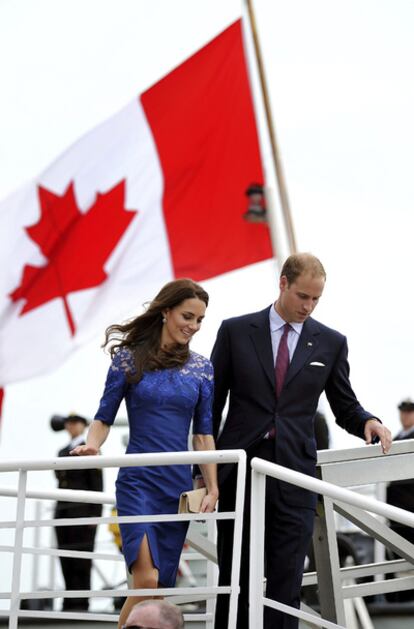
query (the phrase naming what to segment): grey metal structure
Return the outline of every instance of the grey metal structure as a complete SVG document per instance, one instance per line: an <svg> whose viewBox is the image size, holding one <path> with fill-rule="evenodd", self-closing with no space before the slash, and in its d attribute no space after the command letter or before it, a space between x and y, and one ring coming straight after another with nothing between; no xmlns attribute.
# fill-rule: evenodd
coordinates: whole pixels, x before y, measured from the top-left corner
<svg viewBox="0 0 414 629"><path fill-rule="evenodd" d="M390 582L382 580L355 585L354 579L399 570L412 569L414 562L414 547L371 514L395 521L409 527L414 527L414 514L371 497L362 495L355 490L358 486L380 482L410 478L414 456L413 442L396 444L392 455L384 456L379 446L321 454L320 470L326 478L322 480L255 457L252 461L250 555L250 585L249 589L250 623L257 629L262 629L264 605L301 619L310 625L334 629L351 629L345 615L345 602L349 599L361 602L365 612L362 616L367 622L364 627L372 626L361 597L371 594L414 588L414 576L398 577ZM267 598L263 592L264 560L264 506L266 475L323 495L323 507L320 511L315 534L316 554L318 559L317 572L306 577L305 581L315 583L317 575L322 609L320 615L310 608L301 606L300 610ZM372 535L400 554L404 559L392 562L392 567L383 562L364 566L340 567L334 515L334 510L348 517L363 530Z"/></svg>
<svg viewBox="0 0 414 629"><path fill-rule="evenodd" d="M414 588L414 577L408 574L414 567L414 545L390 529L386 521L371 514L363 509L323 496L318 508L313 542L314 546L317 577L322 618L345 625L345 614L344 603L346 599L386 593L410 589ZM334 484L340 487L355 488L374 483L387 483L391 481L414 478L414 440L406 440L393 443L390 453L384 457L379 446L339 450L318 451L318 468L320 479ZM344 516L368 535L374 538L399 555L401 560L382 561L371 564L340 568L336 531L335 512ZM360 577L373 577L370 581L362 583L354 583ZM309 583L316 580L310 574L305 578L304 583ZM384 579L385 574L391 575L398 571L398 577Z"/></svg>

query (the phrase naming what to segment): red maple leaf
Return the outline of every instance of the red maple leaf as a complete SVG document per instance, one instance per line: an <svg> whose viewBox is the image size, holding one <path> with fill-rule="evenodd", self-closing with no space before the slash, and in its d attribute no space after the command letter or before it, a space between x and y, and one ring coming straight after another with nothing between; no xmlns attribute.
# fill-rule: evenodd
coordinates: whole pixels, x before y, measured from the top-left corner
<svg viewBox="0 0 414 629"><path fill-rule="evenodd" d="M108 277L103 266L137 212L124 209L125 191L125 179L105 193L98 193L94 203L86 213L79 212L75 196L74 183L70 183L62 196L57 195L41 186L37 187L42 215L36 224L25 228L28 235L39 246L41 251L48 261L44 266L36 267L28 264L24 267L22 280L19 286L9 295L14 302L24 298L25 303L19 314L20 316L56 298L62 298L71 334L75 335L75 325L66 296L73 292L98 286Z"/></svg>

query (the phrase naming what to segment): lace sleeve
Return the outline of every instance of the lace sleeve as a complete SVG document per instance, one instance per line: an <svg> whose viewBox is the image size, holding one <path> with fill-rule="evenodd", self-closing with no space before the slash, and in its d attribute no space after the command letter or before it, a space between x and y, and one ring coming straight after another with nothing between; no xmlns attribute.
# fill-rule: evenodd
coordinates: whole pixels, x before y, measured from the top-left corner
<svg viewBox="0 0 414 629"><path fill-rule="evenodd" d="M193 425L193 434L212 434L212 409L214 390L213 368L211 362L206 359L203 369L200 381L199 398L194 412Z"/></svg>
<svg viewBox="0 0 414 629"><path fill-rule="evenodd" d="M99 407L94 419L98 419L103 422L110 425L113 424L121 402L126 392L128 386L127 377L128 372L133 372L133 357L131 351L126 349L121 349L115 354L108 372L102 397L100 401Z"/></svg>

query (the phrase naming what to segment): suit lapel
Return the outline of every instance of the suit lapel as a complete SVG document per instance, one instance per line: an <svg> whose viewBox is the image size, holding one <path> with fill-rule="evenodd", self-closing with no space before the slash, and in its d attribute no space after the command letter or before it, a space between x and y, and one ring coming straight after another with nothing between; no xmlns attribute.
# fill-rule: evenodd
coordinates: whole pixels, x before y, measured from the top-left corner
<svg viewBox="0 0 414 629"><path fill-rule="evenodd" d="M308 319L304 324L300 337L286 375L284 385L288 384L295 376L310 358L310 357L319 344L317 337L319 333L319 325L312 319Z"/></svg>
<svg viewBox="0 0 414 629"><path fill-rule="evenodd" d="M269 318L270 305L268 308L258 313L252 321L250 335L258 356L258 358L273 389L275 389L275 377L272 346Z"/></svg>

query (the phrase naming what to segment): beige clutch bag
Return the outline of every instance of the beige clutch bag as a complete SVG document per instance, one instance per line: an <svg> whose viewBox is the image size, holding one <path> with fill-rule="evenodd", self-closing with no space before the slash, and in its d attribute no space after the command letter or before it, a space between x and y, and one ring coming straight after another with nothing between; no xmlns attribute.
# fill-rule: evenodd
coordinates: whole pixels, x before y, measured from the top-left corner
<svg viewBox="0 0 414 629"><path fill-rule="evenodd" d="M202 502L204 498L207 494L207 489L205 488L201 488L184 492L180 495L179 502L178 513L199 513L201 509Z"/></svg>

